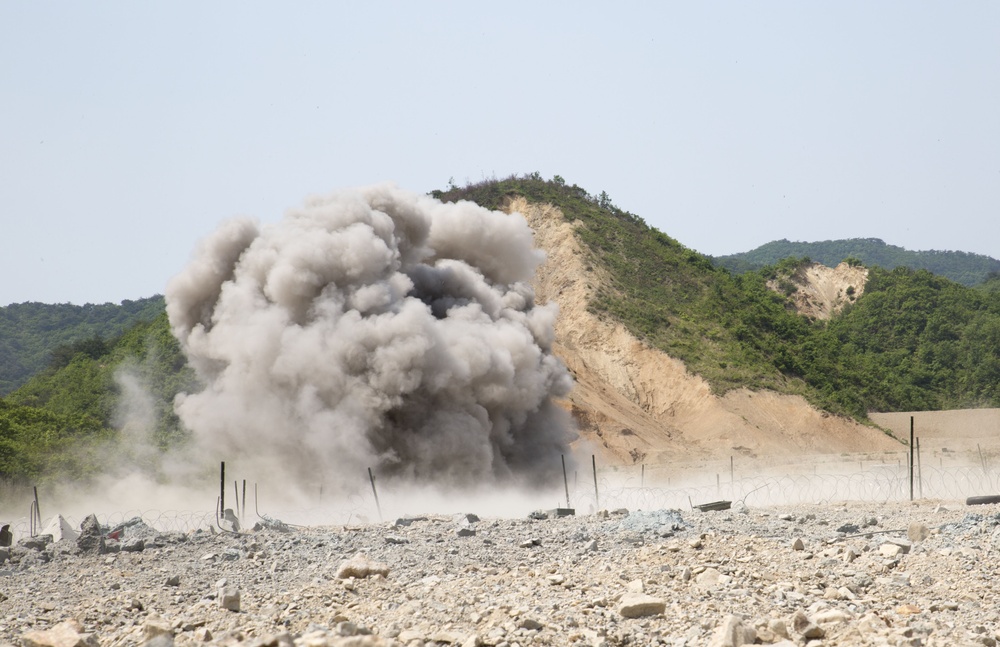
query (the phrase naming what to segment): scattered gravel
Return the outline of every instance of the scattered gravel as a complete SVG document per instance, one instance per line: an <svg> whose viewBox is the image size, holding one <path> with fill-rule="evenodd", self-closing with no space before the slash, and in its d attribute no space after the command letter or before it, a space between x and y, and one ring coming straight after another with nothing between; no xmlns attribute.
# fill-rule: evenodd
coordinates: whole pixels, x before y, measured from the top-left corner
<svg viewBox="0 0 1000 647"><path fill-rule="evenodd" d="M87 530L76 540L21 539L0 554L0 642L23 645L224 645L321 647L325 645L488 646L567 645L812 645L996 645L1000 632L998 552L1000 548L1000 505L968 507L958 502L921 501L916 503L858 503L735 509L722 511L603 511L595 515L513 519L425 515L372 525L292 528L273 519L240 533L159 533L139 519L101 530L104 547Z"/></svg>

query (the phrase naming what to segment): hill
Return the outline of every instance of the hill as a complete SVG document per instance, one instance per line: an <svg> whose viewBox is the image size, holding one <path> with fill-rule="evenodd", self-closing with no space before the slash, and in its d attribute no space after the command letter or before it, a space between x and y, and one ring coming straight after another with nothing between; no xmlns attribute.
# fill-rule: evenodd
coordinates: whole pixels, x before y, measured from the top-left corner
<svg viewBox="0 0 1000 647"><path fill-rule="evenodd" d="M490 208L523 213L548 258L534 281L537 299L559 304L554 350L575 375L577 386L565 402L588 439L622 463L693 456L875 450L895 446L867 418L870 411L911 411L1000 405L1000 292L969 288L922 270L854 267L821 290L806 294L806 288L816 282L812 262L791 258L757 271L733 274L613 204L606 194L592 195L578 187L529 174L434 193L444 201L471 200ZM157 319L134 327L118 340L74 346L4 400L0 416L0 474L31 476L55 469L92 470L85 460L67 467L61 449L45 464L18 460L18 456L41 456L42 439L113 437L128 452L130 433L151 433L156 444L166 446L185 436L171 410L174 394L195 388L194 378L169 330L161 305ZM804 316L803 302L823 307Z"/></svg>
<svg viewBox="0 0 1000 647"><path fill-rule="evenodd" d="M100 353L101 342L116 337L137 323L154 319L164 308L163 296L156 296L135 300L125 300L118 304L88 304L81 306L70 304L47 304L28 302L0 307L0 397L11 392L46 367L54 354L74 353L90 341L92 353Z"/></svg>
<svg viewBox="0 0 1000 647"><path fill-rule="evenodd" d="M1000 260L983 255L957 251L911 251L876 238L857 238L814 242L794 242L784 239L768 243L748 252L712 258L713 263L737 273L761 269L766 266L773 265L784 259L807 257L829 267L834 267L846 259L854 259L867 266L877 266L889 269L903 266L913 269L923 269L969 287L981 284L993 274L1000 272Z"/></svg>

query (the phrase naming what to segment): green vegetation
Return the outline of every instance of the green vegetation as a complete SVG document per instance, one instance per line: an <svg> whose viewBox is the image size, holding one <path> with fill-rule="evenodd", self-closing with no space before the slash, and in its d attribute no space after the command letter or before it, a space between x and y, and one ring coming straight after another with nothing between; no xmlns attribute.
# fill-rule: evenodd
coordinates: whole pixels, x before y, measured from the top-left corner
<svg viewBox="0 0 1000 647"><path fill-rule="evenodd" d="M161 295L135 301L125 300L119 305L109 303L98 305L46 304L31 302L0 307L0 397L14 390L48 365L54 352L57 356L55 362L67 361L89 342L98 343L121 334L137 322L153 320L164 308L164 301Z"/></svg>
<svg viewBox="0 0 1000 647"><path fill-rule="evenodd" d="M109 442L119 438L121 428L126 424L128 406L133 399L142 399L142 410L149 410L149 418L141 423L151 428L151 440L163 449L185 437L180 423L173 412L172 405L175 394L196 388L195 378L169 329L166 313L161 313L152 321L136 324L114 341L88 339L54 351L50 365L0 402L0 475L15 479L46 478L56 474L78 478L94 473L109 461Z"/></svg>
<svg viewBox="0 0 1000 647"><path fill-rule="evenodd" d="M792 242L785 239L768 243L748 252L712 258L714 263L736 273L758 270L766 266L774 264L785 258L807 256L826 266L833 267L843 261L854 265L877 266L889 269L900 267L923 269L970 287L983 283L992 274L1000 273L1000 260L983 255L957 251L910 251L898 246L890 245L877 238L858 238L817 242Z"/></svg>
<svg viewBox="0 0 1000 647"><path fill-rule="evenodd" d="M546 182L536 174L489 181L434 194L442 200L468 199L491 208L502 208L513 195L559 206L567 220L578 223L578 234L589 250L588 265L604 267L612 278L609 286L601 287L591 307L596 314L620 320L638 337L685 362L690 371L706 378L718 394L742 386L803 395L820 408L864 420L871 410L913 410L1000 405L1000 293L968 288L925 271L872 268L864 294L831 323L813 322L793 312L786 297L766 287L768 279L776 279L780 287L815 255L785 255L768 267L735 275L644 223L642 219L613 205L605 193L595 198L581 188L561 181ZM838 257L858 266L862 250L851 248Z"/></svg>
<svg viewBox="0 0 1000 647"><path fill-rule="evenodd" d="M1000 273L990 274L973 289L921 269L871 267L868 284L844 311L829 322L813 321L795 313L790 304L791 276L818 255L788 255L760 269L734 274L614 205L607 193L593 195L557 176L552 182L533 174L434 192L442 201L471 200L490 208L504 208L514 196L558 206L568 221L575 223L586 254L585 264L611 279L582 276L597 289L590 308L598 316L622 322L634 335L684 361L690 371L704 377L718 394L741 386L802 395L823 409L863 420L871 410L919 410L1000 405ZM125 451L131 411L148 412L140 425L162 449L184 441L185 434L171 407L176 393L197 389L194 377L169 329L161 296L117 306L47 306L27 303L0 309L0 357L5 383L20 386L0 401L0 476L15 480L42 480L59 476L84 477L106 467L111 455ZM855 250L842 255L855 265L864 257ZM775 281L780 291L769 289L768 281Z"/></svg>

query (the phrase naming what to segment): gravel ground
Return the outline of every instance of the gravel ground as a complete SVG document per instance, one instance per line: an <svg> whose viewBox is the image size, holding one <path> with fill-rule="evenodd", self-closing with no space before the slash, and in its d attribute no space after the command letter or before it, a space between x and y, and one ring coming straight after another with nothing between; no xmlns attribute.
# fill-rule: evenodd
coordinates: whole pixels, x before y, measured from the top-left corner
<svg viewBox="0 0 1000 647"><path fill-rule="evenodd" d="M17 539L0 561L0 642L23 645L239 644L320 646L325 645L717 645L995 645L1000 636L998 552L1000 548L1000 505L967 506L959 502L921 501L914 503L855 503L747 508L739 504L729 511L607 511L585 516L480 520L473 515L408 517L385 523L350 526L290 528L276 522L245 532L159 533L140 521L121 528L99 527L93 517L84 521L82 538L50 542Z"/></svg>

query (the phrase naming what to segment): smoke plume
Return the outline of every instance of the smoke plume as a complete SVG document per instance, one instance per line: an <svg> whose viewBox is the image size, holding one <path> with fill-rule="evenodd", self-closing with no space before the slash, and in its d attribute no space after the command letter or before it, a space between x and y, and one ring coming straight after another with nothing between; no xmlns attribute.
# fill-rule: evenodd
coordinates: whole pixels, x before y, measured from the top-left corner
<svg viewBox="0 0 1000 647"><path fill-rule="evenodd" d="M536 305L529 281L545 256L533 247L532 232L520 215L490 211L468 202L446 204L387 184L311 198L277 223L262 225L248 218L231 219L204 240L192 261L166 288L167 308L172 329L205 386L201 392L179 396L175 409L207 460L237 460L303 484L357 482L368 466L381 475L437 484L541 483L543 475L558 474L559 455L571 438L569 418L551 399L568 393L573 381L551 350L556 308Z"/></svg>

